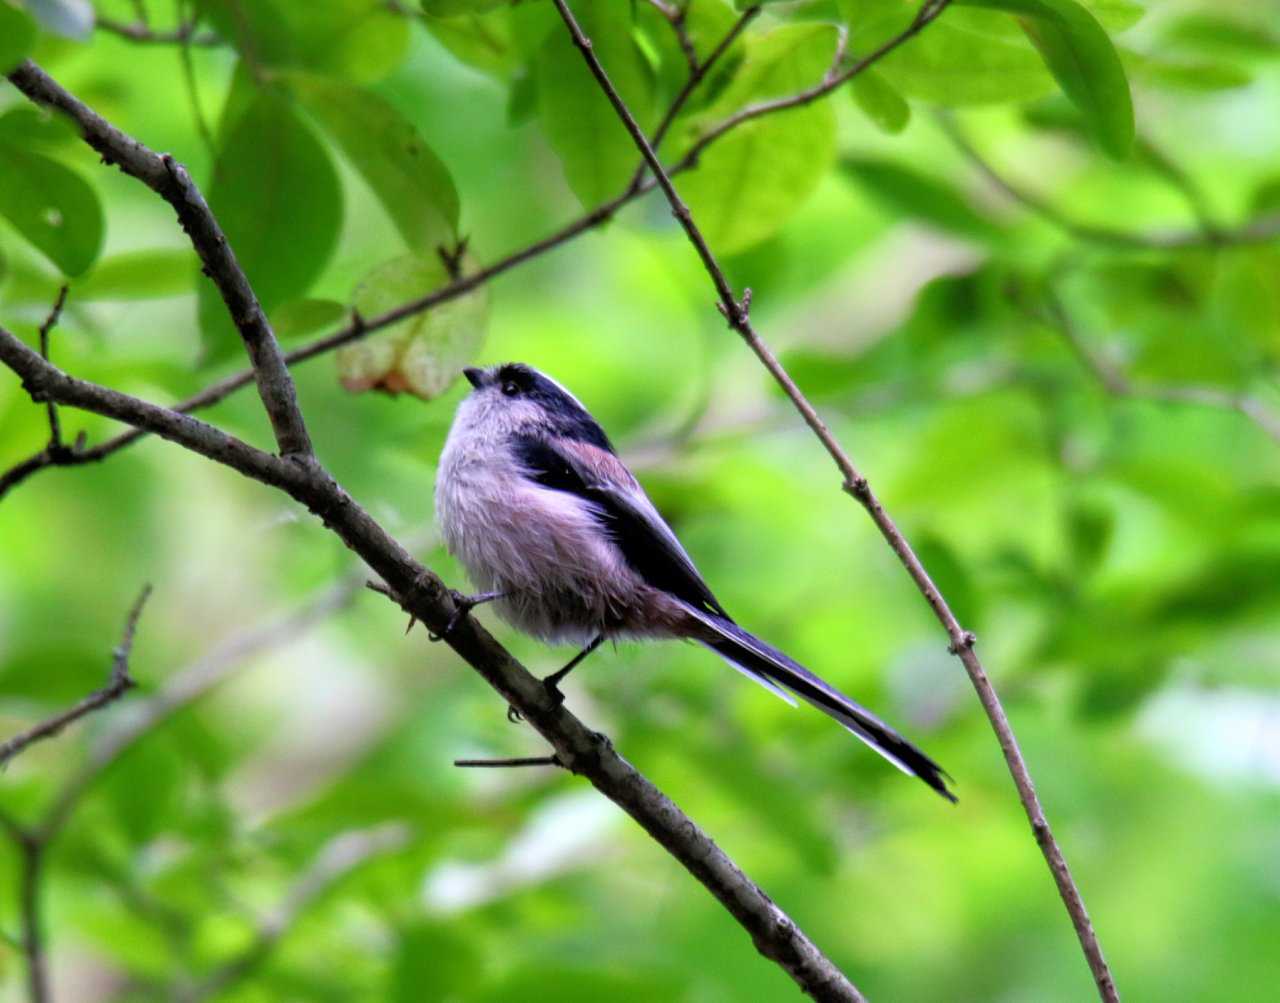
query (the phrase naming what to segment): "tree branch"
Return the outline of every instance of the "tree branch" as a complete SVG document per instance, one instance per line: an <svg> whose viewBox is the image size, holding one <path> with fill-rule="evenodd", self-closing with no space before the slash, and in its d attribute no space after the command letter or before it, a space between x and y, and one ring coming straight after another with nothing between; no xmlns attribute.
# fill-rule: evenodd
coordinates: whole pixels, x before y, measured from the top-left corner
<svg viewBox="0 0 1280 1003"><path fill-rule="evenodd" d="M70 724L118 699L135 684L129 673L129 660L133 646L137 623L151 591L151 585L145 585L128 614L120 643L115 649L108 684L84 698L71 707L0 744L0 769L32 743L55 736Z"/></svg>
<svg viewBox="0 0 1280 1003"><path fill-rule="evenodd" d="M120 36L134 43L189 45L211 47L222 45L222 39L214 33L196 33L196 20L187 21L170 30L156 30L141 22L133 23L124 22L98 15L95 20L95 28Z"/></svg>
<svg viewBox="0 0 1280 1003"><path fill-rule="evenodd" d="M588 728L562 704L554 701L541 681L518 662L474 619L466 616L444 640L550 743L558 760L568 770L583 777L626 812L705 886L750 934L758 950L782 966L818 1000L861 1000L860 996L789 917L667 796L618 754L606 737ZM0 327L0 361L15 371L36 400L50 399L141 427L286 493L303 504L367 563L399 598L404 609L439 635L458 612L446 584L419 563L354 501L318 463L301 464L261 451L199 420L65 374Z"/></svg>
<svg viewBox="0 0 1280 1003"><path fill-rule="evenodd" d="M308 457L314 454L297 401L294 384L271 326L214 215L184 167L171 156L158 154L112 125L28 60L9 73L9 80L33 102L62 111L77 123L86 142L109 163L117 163L125 173L137 178L170 203L203 264L206 273L216 285L249 354L261 396L282 455Z"/></svg>
<svg viewBox="0 0 1280 1003"><path fill-rule="evenodd" d="M843 488L863 505L948 634L951 651L961 659L995 732L1036 839L1058 887L1103 1001L1118 1001L1118 994L1081 896L1050 827L1008 719L976 653L974 635L962 627L909 544L851 460L814 409L754 329L749 316L750 290L739 300L684 203L627 106L611 82L564 0L553 1L589 68L657 179L677 218L700 257L719 295L718 307L790 399L843 474ZM926 0L907 32L846 71L828 78L836 85L913 34L921 30L946 7L946 0ZM785 99L788 107L819 97L826 83L796 99ZM765 112L748 108L730 120L740 121ZM755 109L779 106L774 101Z"/></svg>

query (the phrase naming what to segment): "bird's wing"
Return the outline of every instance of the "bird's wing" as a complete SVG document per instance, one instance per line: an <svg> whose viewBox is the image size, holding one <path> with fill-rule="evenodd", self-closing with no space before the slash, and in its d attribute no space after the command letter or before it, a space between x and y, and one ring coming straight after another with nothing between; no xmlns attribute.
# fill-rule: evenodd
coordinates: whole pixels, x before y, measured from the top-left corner
<svg viewBox="0 0 1280 1003"><path fill-rule="evenodd" d="M516 441L515 451L529 478L550 489L577 495L593 505L601 522L621 550L628 564L648 584L677 597L695 608L729 618L704 581L693 562L623 462L617 456L588 442L564 439L549 441L527 436Z"/></svg>

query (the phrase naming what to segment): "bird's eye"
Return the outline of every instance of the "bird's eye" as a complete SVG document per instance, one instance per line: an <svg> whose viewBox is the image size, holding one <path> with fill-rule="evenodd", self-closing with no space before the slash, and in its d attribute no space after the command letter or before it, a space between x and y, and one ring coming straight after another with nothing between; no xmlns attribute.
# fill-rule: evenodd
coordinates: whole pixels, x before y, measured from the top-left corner
<svg viewBox="0 0 1280 1003"><path fill-rule="evenodd" d="M501 389L503 394L509 397L513 397L518 395L520 391L518 384L514 381L508 380L503 383Z"/></svg>

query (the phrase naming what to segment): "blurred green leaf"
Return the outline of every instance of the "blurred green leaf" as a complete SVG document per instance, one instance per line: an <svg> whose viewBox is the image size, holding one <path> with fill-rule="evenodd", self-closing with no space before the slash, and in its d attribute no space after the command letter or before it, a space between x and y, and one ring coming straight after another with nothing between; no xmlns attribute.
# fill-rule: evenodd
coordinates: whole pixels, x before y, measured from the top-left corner
<svg viewBox="0 0 1280 1003"><path fill-rule="evenodd" d="M427 251L456 243L459 212L458 195L449 171L415 128L387 101L370 92L339 81L312 75L292 74L288 81L309 112L319 120L370 186L412 250Z"/></svg>
<svg viewBox="0 0 1280 1003"><path fill-rule="evenodd" d="M207 198L264 310L269 314L275 307L306 292L333 252L342 220L342 190L328 154L288 102L271 92L258 92L228 131L219 152ZM216 287L209 280L199 283L199 314L206 355L211 362L224 359L238 351L240 342Z"/></svg>
<svg viewBox="0 0 1280 1003"><path fill-rule="evenodd" d="M270 314L270 319L277 336L286 340L296 338L323 329L335 326L346 317L348 310L345 305L333 300L309 298L304 298L284 303Z"/></svg>
<svg viewBox="0 0 1280 1003"><path fill-rule="evenodd" d="M384 77L401 61L407 48L410 21L381 0L327 0L324 4L298 3L287 0L198 0L199 7L221 36L232 41L246 63L256 68L299 68L346 78L358 82L370 82Z"/></svg>
<svg viewBox="0 0 1280 1003"><path fill-rule="evenodd" d="M109 300L118 301L144 300L186 295L191 293L191 274L195 258L190 249L152 249L124 252L103 259L86 275L74 285L74 296L77 301Z"/></svg>
<svg viewBox="0 0 1280 1003"><path fill-rule="evenodd" d="M338 350L336 363L343 386L354 393L375 389L391 393L410 392L427 401L441 394L456 380L464 366L475 358L486 333L488 310L487 291L482 287L479 291L442 304ZM438 255L399 257L376 268L356 289L353 303L360 315L369 319L448 283L449 277Z"/></svg>
<svg viewBox="0 0 1280 1003"><path fill-rule="evenodd" d="M1252 74L1242 67L1224 62L1190 61L1164 58L1127 51L1124 55L1125 62L1135 77L1149 85L1178 90L1211 92L1234 89L1248 85L1252 79Z"/></svg>
<svg viewBox="0 0 1280 1003"><path fill-rule="evenodd" d="M0 214L21 234L59 267L65 275L74 277L86 271L98 256L104 237L104 214L96 192L78 173L55 160L6 141L0 141L0 173L5 179L0 188Z"/></svg>
<svg viewBox="0 0 1280 1003"><path fill-rule="evenodd" d="M636 146L566 31L553 32L545 41L534 63L541 123L549 141L560 157L568 185L588 209L619 194L641 159ZM652 124L654 102L652 70L632 38L629 10L606 0L583 0L575 13L584 33L591 39L594 52L638 123L647 130Z"/></svg>
<svg viewBox="0 0 1280 1003"><path fill-rule="evenodd" d="M1264 9L1244 7L1227 10L1196 10L1183 13L1170 22L1163 32L1164 39L1172 45L1228 55L1258 58L1276 58L1280 53L1280 33L1273 22L1267 26L1264 15L1257 16Z"/></svg>
<svg viewBox="0 0 1280 1003"><path fill-rule="evenodd" d="M884 77L873 69L869 68L856 75L850 83L853 99L866 116L881 130L890 134L900 133L907 125L910 119L910 107L900 94Z"/></svg>
<svg viewBox="0 0 1280 1003"><path fill-rule="evenodd" d="M469 14L476 14L483 13L510 2L510 0L420 0L421 9L429 16L445 18Z"/></svg>
<svg viewBox="0 0 1280 1003"><path fill-rule="evenodd" d="M983 622L983 606L980 593L967 569L951 547L941 536L931 533L918 534L914 542L914 548L921 563L951 608L957 619L966 629L981 631Z"/></svg>
<svg viewBox="0 0 1280 1003"><path fill-rule="evenodd" d="M7 73L28 56L35 44L37 32L35 23L29 15L15 4L13 0L0 0L0 73Z"/></svg>
<svg viewBox="0 0 1280 1003"><path fill-rule="evenodd" d="M889 209L902 215L918 218L945 231L986 241L998 236L998 228L974 210L960 193L939 178L927 175L887 159L846 158L841 161L842 171Z"/></svg>
<svg viewBox="0 0 1280 1003"><path fill-rule="evenodd" d="M677 186L714 251L728 254L746 249L772 235L800 208L828 169L835 154L835 118L829 103L819 102L788 111L785 115L766 116L746 122L709 147L700 157L698 169L678 177ZM714 122L746 103L794 93L820 78L830 64L836 34L829 25L785 25L753 40L741 69L718 101L704 116L706 123Z"/></svg>
<svg viewBox="0 0 1280 1003"><path fill-rule="evenodd" d="M1066 533L1071 564L1076 573L1086 576L1095 572L1104 559L1114 531L1114 518L1110 509L1100 503L1083 501L1070 505L1066 513Z"/></svg>
<svg viewBox="0 0 1280 1003"><path fill-rule="evenodd" d="M443 922L420 921L401 929L390 975L388 991L381 997L386 1003L417 1003L424 1000L466 999L470 996L483 971L483 959L466 937Z"/></svg>
<svg viewBox="0 0 1280 1003"><path fill-rule="evenodd" d="M1087 10L1073 0L957 0L958 4L1003 10L1020 16L1020 22L1065 93L1080 108L1101 148L1113 157L1124 158L1130 153L1134 136L1133 110L1128 85L1121 62L1105 31Z"/></svg>

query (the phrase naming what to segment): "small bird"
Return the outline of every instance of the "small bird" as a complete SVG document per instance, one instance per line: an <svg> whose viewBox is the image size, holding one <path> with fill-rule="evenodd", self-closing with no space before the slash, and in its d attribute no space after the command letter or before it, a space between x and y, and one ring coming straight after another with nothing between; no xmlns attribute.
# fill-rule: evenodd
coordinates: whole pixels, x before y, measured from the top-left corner
<svg viewBox="0 0 1280 1003"><path fill-rule="evenodd" d="M582 649L565 667L544 679L551 694L561 700L558 683L606 639L689 638L716 652L738 670L793 705L792 693L825 712L907 774L915 776L953 803L940 766L875 715L779 651L737 625L710 590L690 558L590 413L560 384L525 364L510 363L485 369L462 370L474 389L460 403L440 459L435 496L436 516L448 550L458 558L482 593L461 599L459 617L483 602L493 602L499 616L517 629L548 642L578 644Z"/></svg>

